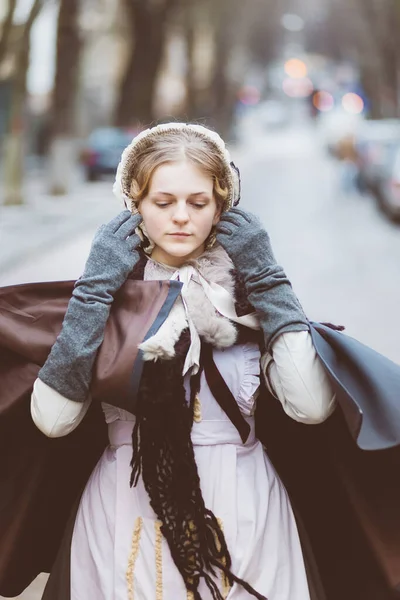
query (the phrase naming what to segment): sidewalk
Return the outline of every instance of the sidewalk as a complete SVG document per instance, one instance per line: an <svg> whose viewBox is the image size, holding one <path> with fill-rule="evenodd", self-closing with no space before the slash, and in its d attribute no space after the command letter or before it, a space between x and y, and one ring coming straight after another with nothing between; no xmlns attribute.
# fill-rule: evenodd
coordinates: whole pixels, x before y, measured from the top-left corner
<svg viewBox="0 0 400 600"><path fill-rule="evenodd" d="M45 169L36 170L27 177L25 185L25 204L21 206L2 206L2 184L0 180L0 279L8 279L14 268L19 267L27 260L31 261L35 258L59 249L86 233L93 235L98 226L108 221L124 208L112 193L113 177L98 182L90 183L84 182L81 175L78 171L68 196L55 196L47 195ZM243 170L243 164L248 157L244 151L242 144L231 144L230 149L234 160L240 162Z"/></svg>
<svg viewBox="0 0 400 600"><path fill-rule="evenodd" d="M86 233L94 233L98 226L114 217L124 208L112 193L113 177L98 182L90 183L83 181L81 173L77 172L69 194L65 196L51 196L47 193L45 169L40 170L37 169L27 177L25 184L25 204L21 206L2 206L2 184L0 180L0 277L8 276L13 269L20 266L25 260L29 261L46 253L50 253ZM241 145L231 144L230 148L234 161L245 159L245 154Z"/></svg>
<svg viewBox="0 0 400 600"><path fill-rule="evenodd" d="M74 189L66 196L53 197L45 193L45 183L36 175L27 181L25 194L26 204L19 206L5 206L0 204L0 275L8 272L28 259L32 259L47 252L51 253L54 249L86 232L91 230L95 231L99 225L110 220L114 216L123 208L112 193L112 179L92 183L78 182L74 185Z"/></svg>

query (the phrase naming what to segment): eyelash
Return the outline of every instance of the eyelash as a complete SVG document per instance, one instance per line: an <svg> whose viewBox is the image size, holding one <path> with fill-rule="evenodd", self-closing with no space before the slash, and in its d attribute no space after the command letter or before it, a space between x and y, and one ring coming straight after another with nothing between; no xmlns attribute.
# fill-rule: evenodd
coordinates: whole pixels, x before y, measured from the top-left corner
<svg viewBox="0 0 400 600"><path fill-rule="evenodd" d="M166 208L171 205L169 204L171 203L157 203L157 206L162 209ZM207 205L205 204L197 204L193 203L192 206L197 209L201 209L205 207Z"/></svg>

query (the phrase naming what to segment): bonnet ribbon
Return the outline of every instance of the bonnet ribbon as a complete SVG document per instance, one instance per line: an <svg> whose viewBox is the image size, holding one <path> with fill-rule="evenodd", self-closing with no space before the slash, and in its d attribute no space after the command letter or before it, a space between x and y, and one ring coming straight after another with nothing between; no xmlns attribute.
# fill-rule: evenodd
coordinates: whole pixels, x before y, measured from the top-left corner
<svg viewBox="0 0 400 600"><path fill-rule="evenodd" d="M200 364L201 340L189 314L186 297L189 283L191 279L201 285L207 297L218 312L223 316L234 322L254 330L259 330L260 326L259 321L255 312L241 316L237 316L235 306L235 301L232 295L223 287L213 282L207 282L201 274L192 265L184 265L175 272L170 279L180 281L183 285L181 292L182 301L184 306L190 333L191 341L187 354L183 370L183 376L192 368L192 374L196 374L199 370Z"/></svg>

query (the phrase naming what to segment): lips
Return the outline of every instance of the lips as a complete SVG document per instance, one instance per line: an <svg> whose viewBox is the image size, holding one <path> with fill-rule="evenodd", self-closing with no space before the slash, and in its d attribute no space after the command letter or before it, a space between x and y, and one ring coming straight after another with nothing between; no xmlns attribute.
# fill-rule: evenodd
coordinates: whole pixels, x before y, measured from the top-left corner
<svg viewBox="0 0 400 600"><path fill-rule="evenodd" d="M180 232L174 232L176 233L171 233L167 235L178 237L189 237L191 234Z"/></svg>

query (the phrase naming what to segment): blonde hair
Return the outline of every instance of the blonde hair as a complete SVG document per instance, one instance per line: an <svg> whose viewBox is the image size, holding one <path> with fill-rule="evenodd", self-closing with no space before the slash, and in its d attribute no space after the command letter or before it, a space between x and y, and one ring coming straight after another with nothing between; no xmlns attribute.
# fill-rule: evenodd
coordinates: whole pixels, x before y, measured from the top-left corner
<svg viewBox="0 0 400 600"><path fill-rule="evenodd" d="M207 176L213 180L213 192L218 208L224 209L229 193L229 188L227 178L226 166L216 150L214 143L192 129L188 128L180 131L166 131L144 140L143 146L139 147L130 171L131 178L130 189L130 196L136 205L148 194L153 174L158 167L164 164L187 160L196 166Z"/></svg>

